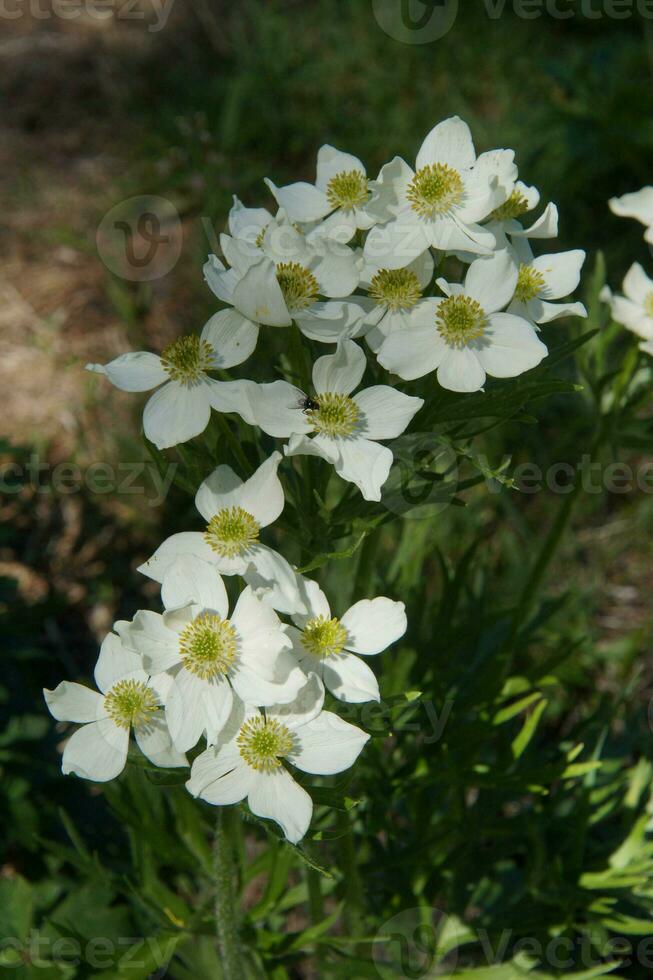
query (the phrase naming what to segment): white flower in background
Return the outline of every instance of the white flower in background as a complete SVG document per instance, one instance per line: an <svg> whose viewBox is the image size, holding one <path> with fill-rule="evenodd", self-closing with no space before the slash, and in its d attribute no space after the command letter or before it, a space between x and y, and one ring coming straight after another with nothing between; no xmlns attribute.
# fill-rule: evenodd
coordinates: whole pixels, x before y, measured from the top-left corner
<svg viewBox="0 0 653 980"><path fill-rule="evenodd" d="M606 286L600 297L610 305L612 318L642 339L640 349L653 355L653 280L649 278L640 264L635 262L631 267L625 277L623 284L624 295L616 295Z"/></svg>
<svg viewBox="0 0 653 980"><path fill-rule="evenodd" d="M312 775L331 775L344 771L353 765L369 738L368 734L331 712L321 710L324 693L311 680L295 704L270 707L263 713L237 704L217 746L208 749L194 760L187 788L191 794L215 805L235 804L246 798L252 813L260 817L275 820L289 841L296 844L306 833L311 821L313 805L310 795L293 779L284 762Z"/></svg>
<svg viewBox="0 0 653 980"><path fill-rule="evenodd" d="M169 344L159 356L149 352L132 352L119 356L107 364L86 364L87 370L105 375L113 385L124 391L139 392L158 388L145 405L143 424L145 436L161 450L187 441L203 432L209 422L211 408L224 413L237 412L247 421L246 381L220 382L210 377L208 372L232 367L245 361L255 349L259 329L252 323L236 322L229 311L222 311L209 319L200 336L193 334L184 336Z"/></svg>
<svg viewBox="0 0 653 980"><path fill-rule="evenodd" d="M534 257L528 241L523 238L514 242L513 251L519 265L518 278L514 296L508 308L508 313L524 317L538 324L547 323L566 316L587 317L586 307L579 302L556 303L550 302L570 295L578 286L586 254L583 250L573 250Z"/></svg>
<svg viewBox="0 0 653 980"><path fill-rule="evenodd" d="M361 273L361 283L368 291L368 297L359 297L357 302L369 311L359 329L359 334L363 334L371 350L376 353L386 336L401 330L410 322L409 318L411 310L418 304L433 277L434 269L434 261L430 251L426 251L406 267L401 269L388 269L366 264Z"/></svg>
<svg viewBox="0 0 653 980"><path fill-rule="evenodd" d="M350 607L340 619L333 617L327 598L315 581L304 580L301 587L309 610L303 615L293 615L294 627L289 627L288 633L293 643L294 653L302 668L309 674L317 674L327 689L341 701L357 703L380 699L378 683L372 670L359 656L376 656L405 634L407 623L404 603L381 597L361 600Z"/></svg>
<svg viewBox="0 0 653 980"><path fill-rule="evenodd" d="M620 217L627 217L635 219L646 227L644 238L649 244L653 244L653 187L647 186L636 192L626 194L621 197L610 199L609 206L613 213Z"/></svg>
<svg viewBox="0 0 653 980"><path fill-rule="evenodd" d="M123 628L123 639L143 656L144 662L151 674L167 673L171 678L165 697L166 721L175 746L181 751L188 751L205 734L209 745L216 741L232 710L234 694L250 705L268 705L293 701L305 683L305 677L294 659L286 629L272 608L257 598L248 586L241 594L229 619L228 600L222 579L214 567L196 558L181 558L169 566L162 584L162 599L166 610L162 615L149 611L139 611L130 625Z"/></svg>
<svg viewBox="0 0 653 980"><path fill-rule="evenodd" d="M282 456L276 451L244 483L229 466L220 464L200 486L195 497L196 508L207 523L204 531L179 532L166 539L138 571L160 583L171 565L180 557L195 557L213 565L222 574L243 576L247 581L254 568L258 574L258 581L274 585L272 593L268 594L268 602L282 612L292 611L296 592L294 571L283 557L259 541L260 531L274 522L282 513L285 502L283 488L278 477L278 469Z"/></svg>
<svg viewBox="0 0 653 980"><path fill-rule="evenodd" d="M251 388L252 412L258 425L268 434L280 438L291 437L285 449L286 455L316 455L332 463L340 477L357 485L366 500L381 500L381 488L388 476L393 459L391 450L375 441L395 438L403 432L423 403L422 399L408 396L388 386L375 386L351 395L362 379L366 365L364 351L349 339L340 342L335 354L323 356L315 362L312 374L314 392L309 396L284 380Z"/></svg>
<svg viewBox="0 0 653 980"><path fill-rule="evenodd" d="M430 247L445 251L462 250L478 253L491 253L495 246L494 234L478 224L505 200L505 186L509 176L509 168L514 168L512 151L492 151L479 166L469 127L457 116L438 124L426 137L418 153L415 172L399 156L383 168L377 181L372 183L373 198L370 207L388 222L382 226L377 225L369 232L365 246L365 260L387 268L403 268Z"/></svg>
<svg viewBox="0 0 653 980"><path fill-rule="evenodd" d="M127 649L116 634L110 632L103 641L94 674L100 693L78 683L62 682L53 690L44 690L44 697L49 710L57 720L74 722L83 725L68 739L63 753L62 770L64 774L75 773L83 778L99 782L111 780L121 773L126 764L131 729L141 752L156 765L165 768L188 765L185 756L173 747L161 706L161 692L143 667L143 660L134 650Z"/></svg>
<svg viewBox="0 0 653 980"><path fill-rule="evenodd" d="M487 374L499 378L514 377L536 366L548 352L529 321L513 314L501 312L513 298L518 280L518 268L514 259L506 249L489 257L478 259L469 266L464 286L437 281L447 297L424 300L412 311L411 324L400 333L393 333L385 340L378 353L378 360L386 369L407 380L421 377L437 369L437 377L441 387L460 392L472 392L483 388Z"/></svg>
<svg viewBox="0 0 653 980"><path fill-rule="evenodd" d="M369 209L370 195L367 175L363 163L356 157L325 144L318 152L316 181L314 185L306 182L299 182L278 188L269 178L265 181L280 207L284 209L291 221L303 223L321 222L312 235L335 235L341 242L349 241L358 230L369 230L377 220Z"/></svg>

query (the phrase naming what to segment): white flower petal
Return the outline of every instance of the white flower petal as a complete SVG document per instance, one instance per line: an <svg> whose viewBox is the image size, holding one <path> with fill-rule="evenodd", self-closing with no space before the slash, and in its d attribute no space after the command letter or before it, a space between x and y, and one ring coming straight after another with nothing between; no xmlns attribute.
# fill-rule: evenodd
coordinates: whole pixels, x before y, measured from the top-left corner
<svg viewBox="0 0 653 980"><path fill-rule="evenodd" d="M269 435L279 438L285 438L295 433L305 433L310 431L311 427L301 407L305 394L300 390L282 379L268 384L255 385L251 397L252 405L256 424Z"/></svg>
<svg viewBox="0 0 653 980"><path fill-rule="evenodd" d="M147 352L131 352L120 356L105 365L97 364L87 364L86 369L93 372L103 374L119 389L130 392L137 392L149 390L156 387L169 379L169 374L162 368L160 356Z"/></svg>
<svg viewBox="0 0 653 980"><path fill-rule="evenodd" d="M558 299L571 294L577 287L580 280L581 270L587 254L582 250L573 250L565 252L536 257L532 264L534 269L545 278L545 286L538 295L545 300Z"/></svg>
<svg viewBox="0 0 653 980"><path fill-rule="evenodd" d="M139 610L124 635L127 642L142 655L143 661L148 671L153 675L169 669L180 662L178 633L167 626L163 616L148 610Z"/></svg>
<svg viewBox="0 0 653 980"><path fill-rule="evenodd" d="M365 261L380 268L396 269L405 267L421 256L429 248L430 242L426 223L411 210L404 210L395 218L384 225L378 225L371 229L365 242L364 255Z"/></svg>
<svg viewBox="0 0 653 980"><path fill-rule="evenodd" d="M152 395L145 407L143 418L143 426L146 437L160 449L168 448L187 441L203 432L207 425L210 417L210 404L207 385L203 378L198 383L187 386L171 380Z"/></svg>
<svg viewBox="0 0 653 980"><path fill-rule="evenodd" d="M302 771L318 775L329 775L341 772L351 767L358 757L370 736L359 728L345 721L333 712L323 711L316 718L294 732L299 747L287 758Z"/></svg>
<svg viewBox="0 0 653 980"><path fill-rule="evenodd" d="M318 241L315 244L319 251L310 262L310 268L318 282L320 294L332 298L346 297L352 294L359 284L362 261L357 257L353 251L340 243L326 239Z"/></svg>
<svg viewBox="0 0 653 980"><path fill-rule="evenodd" d="M331 612L328 600L318 583L298 574L296 574L296 587L305 611L293 613L292 617L297 626L303 628L310 619L317 617L331 618Z"/></svg>
<svg viewBox="0 0 653 980"><path fill-rule="evenodd" d="M489 318L489 327L483 339L479 342L475 352L479 362L489 375L501 378L514 377L536 366L547 354L547 348L539 339L531 324L525 320L506 313L496 313Z"/></svg>
<svg viewBox="0 0 653 980"><path fill-rule="evenodd" d="M251 266L234 289L233 304L244 316L253 322L276 327L283 327L291 325L291 319L277 278L274 263L267 258Z"/></svg>
<svg viewBox="0 0 653 980"><path fill-rule="evenodd" d="M192 602L225 618L228 612L228 598L224 583L215 566L192 556L178 557L168 568L163 578L161 593L162 602L167 610L185 606Z"/></svg>
<svg viewBox="0 0 653 980"><path fill-rule="evenodd" d="M326 143L319 149L317 160L317 174L316 185L322 192L326 192L329 181L335 176L343 172L358 171L365 175L365 167L359 159L351 154L341 151Z"/></svg>
<svg viewBox="0 0 653 980"><path fill-rule="evenodd" d="M292 730L306 724L319 715L322 710L325 696L324 686L317 673L311 672L296 697L291 702L284 704L277 704L267 707L265 713L267 718L275 718Z"/></svg>
<svg viewBox="0 0 653 980"><path fill-rule="evenodd" d="M272 819L279 825L290 842L297 843L306 833L311 821L313 805L309 794L293 780L289 773L280 769L271 774L258 773L248 793L248 802L252 813L260 817Z"/></svg>
<svg viewBox="0 0 653 980"><path fill-rule="evenodd" d="M407 628L407 622L404 603L392 600L386 597L378 597L371 600L361 600L352 606L341 619L341 624L347 631L346 649L362 655L376 655L403 636Z"/></svg>
<svg viewBox="0 0 653 980"><path fill-rule="evenodd" d="M393 460L393 454L389 448L363 438L352 438L339 441L340 459L335 464L336 472L344 479L355 484L359 488L364 499L372 501L381 501L381 489L388 477Z"/></svg>
<svg viewBox="0 0 653 980"><path fill-rule="evenodd" d="M179 532L166 539L148 560L138 567L139 572L156 581L162 582L169 565L178 558L184 556L194 556L210 563L215 561L216 554L206 542L202 532Z"/></svg>
<svg viewBox="0 0 653 980"><path fill-rule="evenodd" d="M134 730L135 739L142 753L157 766L164 768L170 768L187 766L188 762L184 754L177 751L174 747L165 720L164 712L158 712L146 725L136 726Z"/></svg>
<svg viewBox="0 0 653 980"><path fill-rule="evenodd" d="M534 239L548 239L557 237L558 233L559 216L556 204L549 203L540 217L529 227L525 229L518 225L517 229L511 229L510 234L512 238L523 236Z"/></svg>
<svg viewBox="0 0 653 980"><path fill-rule="evenodd" d="M167 724L173 742L178 751L186 752L195 746L204 732L210 729L213 736L223 727L230 715L233 696L228 682L223 678L204 680L185 669L181 669L176 676L168 694L165 707Z"/></svg>
<svg viewBox="0 0 653 980"><path fill-rule="evenodd" d="M129 730L115 725L109 718L85 725L72 735L66 744L62 760L62 770L64 774L74 773L83 778L98 782L105 782L113 779L121 773L126 763L129 741Z"/></svg>
<svg viewBox="0 0 653 980"><path fill-rule="evenodd" d="M212 253L203 267L204 279L211 290L217 298L226 303L231 304L233 300L234 291L239 281L239 276L235 269L231 269L227 270L222 262Z"/></svg>
<svg viewBox="0 0 653 980"><path fill-rule="evenodd" d="M215 368L226 369L242 363L250 357L256 347L259 330L258 326L234 309L227 309L214 314L206 323L201 334L201 339L210 343L215 352Z"/></svg>
<svg viewBox="0 0 653 980"><path fill-rule="evenodd" d="M342 653L325 660L322 666L322 675L324 684L335 697L344 702L351 703L363 703L371 701L380 701L380 694L377 680L371 668L354 654Z"/></svg>
<svg viewBox="0 0 653 980"><path fill-rule="evenodd" d="M105 714L104 707L104 698L97 692L80 684L63 681L53 690L44 689L43 693L48 709L56 720L81 723L93 722Z"/></svg>
<svg viewBox="0 0 653 980"><path fill-rule="evenodd" d="M103 640L94 672L94 676L98 689L105 695L115 683L126 677L130 677L140 680L145 680L147 676L143 668L142 658L134 650L127 648L115 633L109 633Z"/></svg>
<svg viewBox="0 0 653 980"><path fill-rule="evenodd" d="M467 347L459 348L448 348L438 368L437 376L439 384L445 389L460 392L473 392L481 389L485 381L485 372L477 356L477 352Z"/></svg>
<svg viewBox="0 0 653 980"><path fill-rule="evenodd" d="M257 774L245 763L236 747L230 744L220 749L210 748L197 757L192 765L191 776L186 786L191 795L201 798L207 802L216 805L230 805L244 800L254 783Z"/></svg>
<svg viewBox="0 0 653 980"><path fill-rule="evenodd" d="M238 499L238 505L251 514L257 521L261 527L266 527L275 521L283 511L285 502L283 488L278 476L278 468L283 456L278 452L273 452L270 457L261 464L255 472L242 486L236 495Z"/></svg>
<svg viewBox="0 0 653 980"><path fill-rule="evenodd" d="M402 434L414 416L424 404L423 399L407 395L386 385L377 385L360 392L353 398L363 414L360 424L360 433L365 439L378 440L392 439Z"/></svg>
<svg viewBox="0 0 653 980"><path fill-rule="evenodd" d="M337 343L341 338L358 336L365 328L364 322L367 312L362 306L354 302L329 301L314 303L310 309L302 313L296 314L295 319L302 333L310 339L323 343Z"/></svg>
<svg viewBox="0 0 653 980"><path fill-rule="evenodd" d="M402 331L393 333L385 339L378 352L378 361L385 368L405 380L412 380L423 376L435 370L440 364L448 349L444 341L433 325L416 329L409 327Z"/></svg>
<svg viewBox="0 0 653 980"><path fill-rule="evenodd" d="M469 252L476 254L492 254L496 247L496 238L492 231L473 223L465 223L454 216L446 216L424 222L424 233L427 238L428 244L442 251L454 252L458 251Z"/></svg>
<svg viewBox="0 0 653 980"><path fill-rule="evenodd" d="M235 238L240 238L249 241L254 241L262 230L266 228L269 223L274 220L272 214L265 208L247 208L234 194L232 207L229 213L228 223L230 234Z"/></svg>
<svg viewBox="0 0 653 980"><path fill-rule="evenodd" d="M320 357L314 364L312 378L315 391L318 395L331 392L349 395L359 384L363 376L366 365L366 359L363 349L351 340L345 339L340 342L335 353Z"/></svg>
<svg viewBox="0 0 653 980"><path fill-rule="evenodd" d="M228 382L223 382L207 377L204 382L210 406L221 413L236 413L246 422L251 425L256 424L252 406L252 395L255 391L257 386L254 382L244 379Z"/></svg>
<svg viewBox="0 0 653 980"><path fill-rule="evenodd" d="M518 267L512 255L506 250L501 250L486 258L477 259L470 265L465 282L465 293L480 303L486 313L494 313L508 305L514 294L518 278Z"/></svg>
<svg viewBox="0 0 653 980"><path fill-rule="evenodd" d="M648 226L653 225L653 187L647 186L636 192L628 193L619 198L615 197L608 202L611 210L616 216L633 218Z"/></svg>
<svg viewBox="0 0 653 980"><path fill-rule="evenodd" d="M623 284L624 295L629 299L642 307L653 294L653 281L646 273L639 263L634 263L627 272Z"/></svg>
<svg viewBox="0 0 653 980"><path fill-rule="evenodd" d="M446 164L460 171L472 167L476 160L476 154L469 127L460 117L455 116L441 122L432 129L423 142L417 156L416 165L417 169L437 162Z"/></svg>
<svg viewBox="0 0 653 980"><path fill-rule="evenodd" d="M581 302L551 303L536 300L534 303L537 307L537 314L534 320L540 324L551 322L558 319L570 316L587 317L587 310ZM510 309L506 312L512 312Z"/></svg>
<svg viewBox="0 0 653 980"><path fill-rule="evenodd" d="M265 182L278 203L279 207L283 208L291 222L308 222L318 220L327 215L332 209L324 192L313 185L306 182L297 182L283 187L279 187L266 177Z"/></svg>
<svg viewBox="0 0 653 980"><path fill-rule="evenodd" d="M230 466L222 464L213 470L211 474L201 483L195 497L195 505L200 514L207 522L220 511L227 507L235 506L243 484L240 478Z"/></svg>
<svg viewBox="0 0 653 980"><path fill-rule="evenodd" d="M244 575L245 579L257 596L274 609L284 614L293 615L306 611L306 597L297 583L300 578L284 557L271 549L261 545L252 552L249 565Z"/></svg>
<svg viewBox="0 0 653 980"><path fill-rule="evenodd" d="M319 434L311 438L307 436L297 435L291 436L289 442L284 448L284 454L288 457L302 455L315 456L333 464L339 460L339 441L323 434Z"/></svg>

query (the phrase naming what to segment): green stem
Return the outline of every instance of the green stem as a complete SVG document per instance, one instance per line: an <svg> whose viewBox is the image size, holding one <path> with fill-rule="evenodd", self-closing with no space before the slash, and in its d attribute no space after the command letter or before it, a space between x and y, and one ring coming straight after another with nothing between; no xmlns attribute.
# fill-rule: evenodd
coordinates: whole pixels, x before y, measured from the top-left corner
<svg viewBox="0 0 653 980"><path fill-rule="evenodd" d="M245 477L250 474L251 467L246 455L238 439L231 429L228 421L221 413L217 413L217 416L220 428L230 449L235 458L243 469L243 476Z"/></svg>
<svg viewBox="0 0 653 980"><path fill-rule="evenodd" d="M223 973L225 980L244 980L242 953L239 940L235 892L236 874L232 851L232 844L228 830L228 820L231 815L222 807L218 807L216 826L213 843L213 867L215 887L214 907L216 930Z"/></svg>
<svg viewBox="0 0 653 980"><path fill-rule="evenodd" d="M338 815L338 826L341 835L339 839L341 863L345 885L345 896L344 917L346 926L350 937L355 937L360 931L364 910L364 890L358 867L359 856L356 849L349 812L341 811Z"/></svg>

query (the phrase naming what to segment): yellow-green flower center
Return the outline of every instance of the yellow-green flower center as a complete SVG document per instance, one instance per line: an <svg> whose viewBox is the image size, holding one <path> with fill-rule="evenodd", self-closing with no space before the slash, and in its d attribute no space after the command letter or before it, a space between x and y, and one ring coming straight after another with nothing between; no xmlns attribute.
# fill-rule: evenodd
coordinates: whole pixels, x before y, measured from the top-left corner
<svg viewBox="0 0 653 980"><path fill-rule="evenodd" d="M543 275L531 266L522 264L519 269L518 280L515 291L515 299L520 302L525 303L535 298L542 290L545 286L545 280Z"/></svg>
<svg viewBox="0 0 653 980"><path fill-rule="evenodd" d="M212 613L203 613L191 623L187 625L180 635L179 642L179 651L184 667L192 673L205 680L226 674L233 664L237 654L237 637L235 629L228 620L224 620Z"/></svg>
<svg viewBox="0 0 653 980"><path fill-rule="evenodd" d="M420 285L416 275L408 269L399 269L395 270L381 269L372 279L369 290L369 296L376 300L377 304L386 306L390 310L395 311L411 309L422 296Z"/></svg>
<svg viewBox="0 0 653 980"><path fill-rule="evenodd" d="M515 219L519 217L530 210L530 206L525 196L516 188L504 203L494 210L490 216L490 220L499 221L505 221Z"/></svg>
<svg viewBox="0 0 653 980"><path fill-rule="evenodd" d="M317 298L319 291L319 285L315 277L309 269L299 263L293 262L283 262L276 265L276 276L287 306L290 312L299 312L310 306Z"/></svg>
<svg viewBox="0 0 653 980"><path fill-rule="evenodd" d="M158 706L156 696L152 690L145 682L133 680L121 680L113 686L105 697L104 705L108 715L117 726L128 729L132 726L142 726L148 723L157 710Z"/></svg>
<svg viewBox="0 0 653 980"><path fill-rule="evenodd" d="M211 518L204 534L204 539L215 552L225 557L233 557L244 554L259 538L260 525L250 513L238 506L224 508Z"/></svg>
<svg viewBox="0 0 653 980"><path fill-rule="evenodd" d="M305 410L305 414L314 432L323 434L332 437L346 437L353 433L359 418L360 412L358 407L352 398L343 394L335 393L323 393L315 396L314 403L319 407Z"/></svg>
<svg viewBox="0 0 653 980"><path fill-rule="evenodd" d="M414 211L422 217L432 218L446 213L461 202L464 194L464 186L460 173L446 164L440 163L433 163L419 169L409 184L407 195Z"/></svg>
<svg viewBox="0 0 653 980"><path fill-rule="evenodd" d="M214 350L211 344L195 335L188 335L181 338L165 347L161 355L161 364L172 380L187 384L196 382L204 373L214 367Z"/></svg>
<svg viewBox="0 0 653 980"><path fill-rule="evenodd" d="M368 180L364 173L358 170L340 172L330 179L327 185L326 196L331 208L342 208L346 210L350 210L365 203L368 197Z"/></svg>
<svg viewBox="0 0 653 980"><path fill-rule="evenodd" d="M242 757L248 765L259 772L270 773L281 766L281 758L289 753L293 747L293 735L287 727L275 719L266 719L259 715L245 722L241 728L236 740Z"/></svg>
<svg viewBox="0 0 653 980"><path fill-rule="evenodd" d="M340 654L344 648L347 638L347 632L337 618L328 619L322 615L309 620L304 627L302 640L304 647L317 657L324 658Z"/></svg>
<svg viewBox="0 0 653 980"><path fill-rule="evenodd" d="M653 318L653 292L649 292L645 299L643 306L645 311L646 315Z"/></svg>
<svg viewBox="0 0 653 980"><path fill-rule="evenodd" d="M466 296L452 296L443 300L438 308L436 319L436 326L440 334L449 345L460 348L482 336L487 324L487 317L481 305L475 300Z"/></svg>

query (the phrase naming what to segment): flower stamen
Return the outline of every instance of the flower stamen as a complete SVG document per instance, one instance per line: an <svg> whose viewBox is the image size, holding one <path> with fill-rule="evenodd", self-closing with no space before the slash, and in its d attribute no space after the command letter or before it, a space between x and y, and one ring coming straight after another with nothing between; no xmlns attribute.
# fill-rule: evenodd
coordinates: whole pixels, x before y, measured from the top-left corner
<svg viewBox="0 0 653 980"><path fill-rule="evenodd" d="M259 538L260 526L254 517L249 512L238 506L224 508L211 518L204 533L204 539L215 552L222 556L231 558L246 553Z"/></svg>
<svg viewBox="0 0 653 980"><path fill-rule="evenodd" d="M241 756L249 766L257 771L269 774L281 767L281 757L286 756L292 750L294 741L292 734L288 728L276 719L266 719L261 716L250 718L242 726L236 740Z"/></svg>
<svg viewBox="0 0 653 980"><path fill-rule="evenodd" d="M172 380L187 384L196 383L204 373L214 367L214 349L210 343L193 334L178 339L165 347L161 355L161 364Z"/></svg>
<svg viewBox="0 0 653 980"><path fill-rule="evenodd" d="M419 169L408 186L407 195L414 211L422 217L430 218L445 214L461 202L464 194L464 185L460 173L446 164L440 163L433 163Z"/></svg>
<svg viewBox="0 0 653 980"><path fill-rule="evenodd" d="M228 620L224 620L212 613L202 613L181 632L179 639L179 650L183 665L189 671L202 679L207 680L226 674L234 663L237 653L237 637L235 629Z"/></svg>
<svg viewBox="0 0 653 980"><path fill-rule="evenodd" d="M150 687L144 682L131 679L119 681L113 686L105 697L104 706L110 719L119 727L128 729L132 726L142 726L148 723L157 710L158 706L156 696Z"/></svg>
<svg viewBox="0 0 653 980"><path fill-rule="evenodd" d="M470 297L458 295L446 298L439 305L436 317L436 327L443 338L449 345L460 348L483 336L487 323L487 318L484 310L478 302Z"/></svg>
<svg viewBox="0 0 653 980"><path fill-rule="evenodd" d="M519 302L525 303L535 298L542 290L546 284L544 276L530 265L522 264L519 269L518 280L515 291L515 299Z"/></svg>
<svg viewBox="0 0 653 980"><path fill-rule="evenodd" d="M360 414L359 409L353 399L346 395L337 393L325 393L316 395L314 401L319 407L305 410L306 417L312 427L313 431L332 437L343 437L350 436L355 430Z"/></svg>
<svg viewBox="0 0 653 980"><path fill-rule="evenodd" d="M362 206L368 199L368 180L364 173L358 170L340 172L330 179L327 185L326 195L330 206L334 209L341 208L345 210L352 210L357 206Z"/></svg>
<svg viewBox="0 0 653 980"><path fill-rule="evenodd" d="M530 210L529 202L520 190L514 189L506 201L492 212L489 217L491 221L504 221L516 219Z"/></svg>
<svg viewBox="0 0 653 980"><path fill-rule="evenodd" d="M322 658L338 655L343 651L347 638L347 632L337 618L328 619L322 615L309 620L304 627L302 640L304 647L317 657Z"/></svg>
<svg viewBox="0 0 653 980"><path fill-rule="evenodd" d="M281 262L276 267L276 277L284 297L289 312L298 312L307 308L316 301L319 291L319 285L313 273L307 268L299 263L293 262Z"/></svg>
<svg viewBox="0 0 653 980"><path fill-rule="evenodd" d="M372 278L369 290L369 296L376 300L378 305L383 305L388 309L394 312L411 309L418 302L422 295L420 285L416 275L408 269L382 269Z"/></svg>

